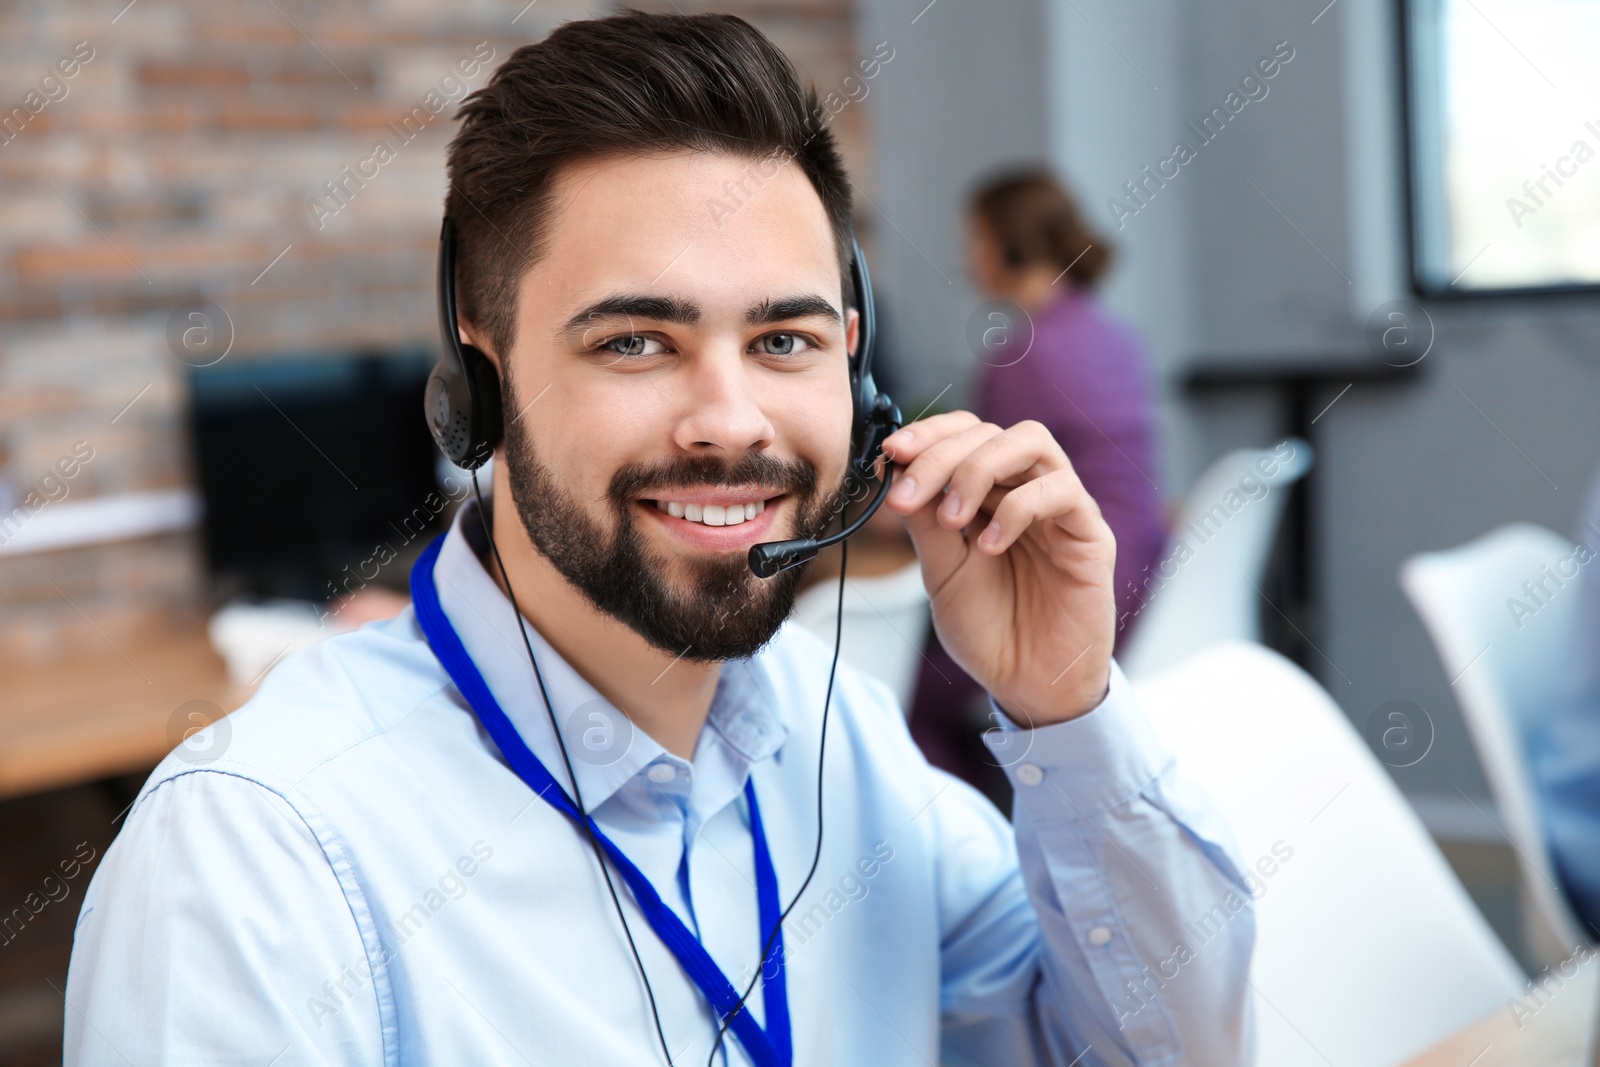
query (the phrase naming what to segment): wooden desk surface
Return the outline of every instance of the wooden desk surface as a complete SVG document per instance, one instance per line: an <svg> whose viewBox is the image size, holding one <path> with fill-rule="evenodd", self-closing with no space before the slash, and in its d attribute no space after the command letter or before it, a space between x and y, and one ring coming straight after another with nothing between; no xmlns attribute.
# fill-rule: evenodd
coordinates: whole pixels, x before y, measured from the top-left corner
<svg viewBox="0 0 1600 1067"><path fill-rule="evenodd" d="M1597 1029L1600 1025L1600 955L1591 955L1574 977L1537 998L1526 994L1522 1000L1532 1014L1514 1014L1510 1007L1502 1007L1402 1067L1595 1067Z"/></svg>
<svg viewBox="0 0 1600 1067"><path fill-rule="evenodd" d="M108 647L103 655L68 659L45 666L0 667L0 798L55 788L153 766L180 741L192 724L189 711L203 712L208 704L229 712L244 702L249 690L229 684L223 664L201 631L135 644L123 643L120 652ZM183 708L195 700L207 703Z"/></svg>

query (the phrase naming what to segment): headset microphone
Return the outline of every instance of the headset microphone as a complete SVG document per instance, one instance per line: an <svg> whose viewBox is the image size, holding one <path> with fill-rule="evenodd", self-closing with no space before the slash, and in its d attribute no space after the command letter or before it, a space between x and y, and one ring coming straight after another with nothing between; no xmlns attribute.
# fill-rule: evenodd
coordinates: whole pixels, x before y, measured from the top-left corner
<svg viewBox="0 0 1600 1067"><path fill-rule="evenodd" d="M893 464L885 457L881 485L863 513L837 533L821 539L803 538L755 544L750 548L748 558L751 569L758 577L769 578L788 568L813 559L820 550L842 542L856 533L869 521L885 500L892 481ZM882 424L883 432L875 431L878 444L899 425L899 413L886 395L879 394L878 401L887 407ZM861 472L852 470L852 481Z"/></svg>

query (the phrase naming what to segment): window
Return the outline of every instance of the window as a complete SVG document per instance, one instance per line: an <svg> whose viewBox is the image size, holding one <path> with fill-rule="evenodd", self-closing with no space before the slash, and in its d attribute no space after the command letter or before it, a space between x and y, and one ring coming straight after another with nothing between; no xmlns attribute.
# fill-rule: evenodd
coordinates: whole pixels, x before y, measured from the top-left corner
<svg viewBox="0 0 1600 1067"><path fill-rule="evenodd" d="M1424 294L1511 292L1600 287L1600 60L1600 0L1404 0L1409 131L1412 269L1417 288Z"/></svg>

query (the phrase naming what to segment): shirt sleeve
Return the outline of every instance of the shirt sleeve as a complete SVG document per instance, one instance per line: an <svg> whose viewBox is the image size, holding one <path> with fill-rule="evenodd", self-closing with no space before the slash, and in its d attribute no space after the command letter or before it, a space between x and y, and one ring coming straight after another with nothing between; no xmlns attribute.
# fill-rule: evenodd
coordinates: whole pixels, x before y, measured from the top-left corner
<svg viewBox="0 0 1600 1067"><path fill-rule="evenodd" d="M384 1058L377 1001L365 950L349 903L325 853L294 808L279 796L245 777L197 770L168 779L142 798L91 880L76 928L66 990L64 1061L67 1067L178 1064L381 1064Z"/></svg>
<svg viewBox="0 0 1600 1067"><path fill-rule="evenodd" d="M1254 1062L1254 1024L1248 980L1255 935L1253 900L1224 819L1200 792L1181 778L1114 660L1109 692L1097 708L1069 722L1022 730L995 706L999 726L984 741L1015 789L1013 842L1002 817L973 793L945 808L939 829L947 871L940 877L944 926L942 990L946 1061L952 1065L1018 1063L1064 1067L1245 1066Z"/></svg>

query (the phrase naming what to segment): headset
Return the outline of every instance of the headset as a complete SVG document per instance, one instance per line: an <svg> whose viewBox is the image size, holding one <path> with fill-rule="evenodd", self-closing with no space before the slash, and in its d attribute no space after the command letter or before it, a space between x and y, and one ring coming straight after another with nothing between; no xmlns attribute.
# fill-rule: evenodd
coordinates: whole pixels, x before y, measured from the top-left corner
<svg viewBox="0 0 1600 1067"><path fill-rule="evenodd" d="M442 353L428 380L424 404L429 426L442 453L459 467L474 471L488 461L504 433L499 376L483 351L460 340L456 315L455 280L455 235L452 221L446 216L441 227L438 275L438 298ZM850 485L870 484L883 441L901 425L901 412L888 395L877 390L871 371L876 339L876 325L870 278L862 248L851 234L851 271L855 306L859 312L857 353L849 365L853 410ZM885 461L880 489L859 518L836 534L822 539L801 538L753 545L749 553L750 568L764 579L815 557L818 551L854 535L881 506L892 481L892 465Z"/></svg>
<svg viewBox="0 0 1600 1067"><path fill-rule="evenodd" d="M432 435L445 456L462 469L474 470L486 463L503 436L501 391L498 375L484 352L459 340L455 291L455 235L452 220L446 217L441 228L438 268L438 298L442 353L428 380L424 406ZM876 388L871 370L876 341L876 323L870 278L862 248L851 235L851 271L855 306L860 313L857 350L849 369L853 407L851 474L870 480L884 439L900 426L901 414L891 399ZM785 568L810 558L816 553L798 558L783 558ZM754 569L766 578L783 567L765 573L751 561ZM818 549L836 541L818 542Z"/></svg>
<svg viewBox="0 0 1600 1067"><path fill-rule="evenodd" d="M848 538L860 530L884 502L892 480L893 464L884 456L881 474L876 470L884 440L901 426L902 414L891 398L876 388L871 370L876 338L876 325L870 278L862 249L852 232L850 240L854 305L859 313L857 352L849 367L853 414L847 485L851 490L881 476L879 490L861 514L832 536L759 543L749 549L748 562L753 572L764 579L815 557L821 548L841 544L841 561L834 650L825 697L819 743L817 786L818 839L808 874L763 944L756 973L722 1024L706 1064L710 1066L734 1018L751 995L782 924L806 890L819 864L823 832L823 763L831 698L840 649ZM510 598L566 770L578 811L588 814L522 615L488 523L476 472L491 456L504 435L501 388L495 367L480 349L460 341L455 290L455 235L452 220L446 215L441 226L437 286L442 353L428 380L424 398L426 421L441 452L456 465L471 472L479 509L478 516ZM653 992L600 845L586 817L582 822L645 987L663 1056L672 1063Z"/></svg>

